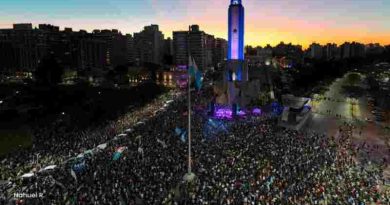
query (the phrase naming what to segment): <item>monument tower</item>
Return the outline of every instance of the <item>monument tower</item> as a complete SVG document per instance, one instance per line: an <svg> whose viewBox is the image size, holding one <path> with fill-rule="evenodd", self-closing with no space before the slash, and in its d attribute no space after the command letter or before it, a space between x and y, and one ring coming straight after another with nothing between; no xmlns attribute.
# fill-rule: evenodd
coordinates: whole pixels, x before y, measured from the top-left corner
<svg viewBox="0 0 390 205"><path fill-rule="evenodd" d="M244 8L241 3L241 0L231 0L231 3L229 7L228 16L228 54L227 59L230 60L244 60Z"/></svg>
<svg viewBox="0 0 390 205"><path fill-rule="evenodd" d="M232 107L232 113L236 114L240 106L243 106L241 101L242 95L241 88L243 84L248 81L248 67L246 62L244 58L244 8L241 3L241 0L231 0L228 12L228 48L227 61L226 66L224 72L224 82L226 90L227 95L228 105Z"/></svg>

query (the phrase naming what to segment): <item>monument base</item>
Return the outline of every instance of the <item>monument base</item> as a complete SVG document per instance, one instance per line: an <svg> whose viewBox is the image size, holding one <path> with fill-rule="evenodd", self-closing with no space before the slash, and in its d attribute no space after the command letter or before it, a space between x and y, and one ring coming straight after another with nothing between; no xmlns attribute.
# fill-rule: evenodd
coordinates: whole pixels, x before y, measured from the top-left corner
<svg viewBox="0 0 390 205"><path fill-rule="evenodd" d="M184 181L188 183L193 182L196 177L196 175L194 173L190 172L191 173L186 173L183 178Z"/></svg>

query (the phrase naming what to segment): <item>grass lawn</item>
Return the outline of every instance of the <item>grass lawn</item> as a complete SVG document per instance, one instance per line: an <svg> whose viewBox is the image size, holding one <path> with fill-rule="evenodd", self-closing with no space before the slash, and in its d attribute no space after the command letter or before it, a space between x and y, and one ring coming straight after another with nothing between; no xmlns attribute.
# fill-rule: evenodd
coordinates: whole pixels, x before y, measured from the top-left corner
<svg viewBox="0 0 390 205"><path fill-rule="evenodd" d="M32 144L32 140L31 136L28 131L22 129L20 130L5 130L1 129L0 132L0 156L4 156L3 155L8 153L13 150L17 149L19 146L24 147L30 147Z"/></svg>

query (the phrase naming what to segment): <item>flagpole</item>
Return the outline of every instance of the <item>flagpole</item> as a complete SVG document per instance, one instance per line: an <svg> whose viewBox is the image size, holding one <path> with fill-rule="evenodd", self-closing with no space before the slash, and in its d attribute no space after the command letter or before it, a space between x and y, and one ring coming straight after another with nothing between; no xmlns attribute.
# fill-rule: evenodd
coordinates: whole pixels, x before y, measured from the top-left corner
<svg viewBox="0 0 390 205"><path fill-rule="evenodd" d="M188 74L188 174L192 173L191 172L191 92L190 88L191 80L191 76L192 75Z"/></svg>
<svg viewBox="0 0 390 205"><path fill-rule="evenodd" d="M191 56L189 46L190 48L190 46L188 38L187 37L188 61L188 172L185 174L184 179L186 182L190 182L194 179L195 175L192 173L191 164L192 160L191 155L191 88L190 90L191 84L191 76L190 69L194 69L190 67L193 66L194 62L194 61L192 57ZM190 33L191 29L189 26L189 31Z"/></svg>

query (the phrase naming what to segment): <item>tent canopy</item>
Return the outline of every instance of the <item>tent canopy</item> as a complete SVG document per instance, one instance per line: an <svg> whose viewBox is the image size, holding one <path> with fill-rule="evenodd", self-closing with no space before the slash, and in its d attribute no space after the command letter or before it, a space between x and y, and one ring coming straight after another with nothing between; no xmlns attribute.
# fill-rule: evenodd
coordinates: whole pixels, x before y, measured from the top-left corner
<svg viewBox="0 0 390 205"><path fill-rule="evenodd" d="M40 173L46 171L50 171L54 170L57 166L58 165L50 165L43 168L44 169L39 170Z"/></svg>
<svg viewBox="0 0 390 205"><path fill-rule="evenodd" d="M43 170L52 170L56 168L58 166L56 165L48 165L50 166L46 166Z"/></svg>
<svg viewBox="0 0 390 205"><path fill-rule="evenodd" d="M135 124L137 125L142 125L146 123L142 121L141 121L140 121Z"/></svg>
<svg viewBox="0 0 390 205"><path fill-rule="evenodd" d="M34 173L26 173L21 176L23 178L30 178L34 176Z"/></svg>
<svg viewBox="0 0 390 205"><path fill-rule="evenodd" d="M103 143L105 144L101 144L96 147L100 149L105 149L107 147L107 143Z"/></svg>
<svg viewBox="0 0 390 205"><path fill-rule="evenodd" d="M126 129L125 132L125 133L129 133L133 132L133 129L129 128L130 129Z"/></svg>

